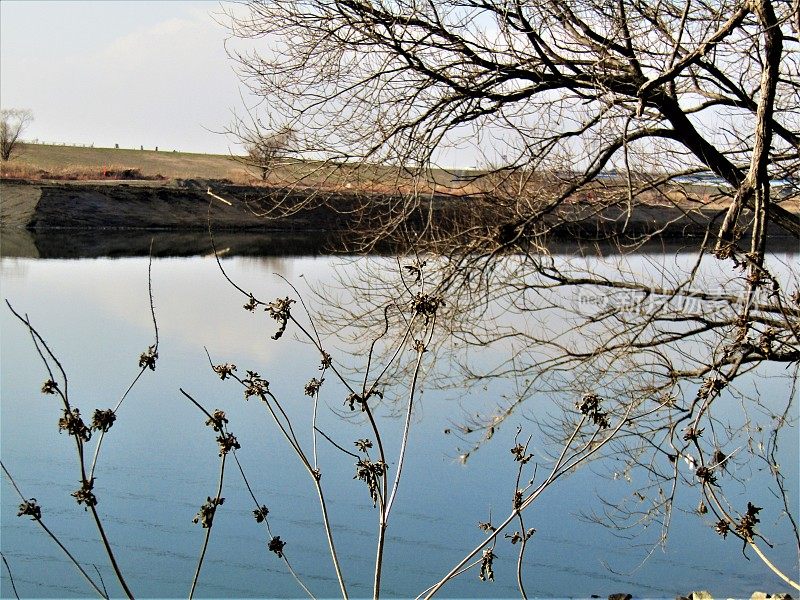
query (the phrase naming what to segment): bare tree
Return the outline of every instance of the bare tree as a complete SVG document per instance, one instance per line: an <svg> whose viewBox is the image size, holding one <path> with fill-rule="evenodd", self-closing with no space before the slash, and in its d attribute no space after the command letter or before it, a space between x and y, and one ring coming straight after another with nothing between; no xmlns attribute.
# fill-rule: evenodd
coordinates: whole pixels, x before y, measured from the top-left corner
<svg viewBox="0 0 800 600"><path fill-rule="evenodd" d="M287 126L277 127L267 126L248 109L247 120L235 114L232 123L225 129L224 133L231 137L245 149L246 155L238 158L241 162L253 169L259 174L261 181L265 181L281 160L286 158L291 154L295 139L295 133L291 127Z"/></svg>
<svg viewBox="0 0 800 600"><path fill-rule="evenodd" d="M20 135L33 119L33 116L30 110L10 109L2 109L0 112L0 158L3 161L8 161L15 149Z"/></svg>
<svg viewBox="0 0 800 600"><path fill-rule="evenodd" d="M486 137L487 163L500 173L558 173L559 191L535 210L513 215L512 224L520 230L590 185L604 169L649 175L635 191L662 189L678 176L706 169L725 181L736 193L720 237L729 237L742 207L759 208L769 178L798 171L798 62L791 30L791 3L755 3L731 1L710 5L686 3L594 2L588 1L531 3L494 0L461 3L401 1L396 3L319 0L309 3L281 0L250 3L249 15L232 21L233 33L243 37L266 37L277 42L261 56L237 55L243 78L278 113L304 133L305 149L325 153L333 161L390 162L422 174L443 147ZM800 217L767 200L769 218L797 235L800 231ZM750 229L758 232L763 216L757 209Z"/></svg>
<svg viewBox="0 0 800 600"><path fill-rule="evenodd" d="M286 129L251 140L246 145L248 165L257 169L260 173L261 180L266 181L267 177L274 170L277 161L286 155L292 138L292 134L291 130Z"/></svg>
<svg viewBox="0 0 800 600"><path fill-rule="evenodd" d="M491 434L522 401L544 393L564 402L562 417L542 419L542 428L560 448L583 418L619 422L611 452L595 454L620 463L616 472L644 477L639 505L597 516L619 527L655 520L662 525L658 542L665 540L678 488L694 487L720 536L736 535L785 581L790 568L773 565L759 543L756 496L748 506L726 501L726 491L748 480L735 465L765 464L773 479L769 489L785 502L785 525L800 548L792 500L770 448L791 437L800 346L800 287L796 266L771 259L767 244L774 235L800 236L797 200L800 165L800 63L797 52L796 10L790 1L644 3L632 0L545 2L489 0L445 1L276 0L250 3L246 17L230 16L234 35L272 40L264 54L235 54L244 80L304 136L301 150L325 156L344 178L366 163L394 165L402 178L427 183L396 199L365 228L373 241L391 236L414 240L411 249L427 261L435 292L447 305L439 315L449 336L438 341L443 350L457 343L508 347L508 362L489 366L464 363L455 384L501 376L518 378L518 395L462 428L467 438ZM625 258L599 270L561 256L545 237L564 228L581 238L614 238L620 249L639 248L675 222L696 226L695 253L679 265L647 264L631 267ZM476 179L482 192L464 202L463 214L444 224L428 189L441 151L470 147L483 151L485 168ZM363 283L346 282L348 290L369 290L369 301L349 302L330 323L353 323L353 310L376 318L363 326L381 328L383 306L405 283L368 272ZM779 400L736 389L742 375L770 374L770 364L786 367ZM742 426L733 426L717 412L738 398ZM656 210L656 225L640 229L645 211ZM685 181L704 174L714 179L693 189ZM576 311L575 298L592 301Z"/></svg>

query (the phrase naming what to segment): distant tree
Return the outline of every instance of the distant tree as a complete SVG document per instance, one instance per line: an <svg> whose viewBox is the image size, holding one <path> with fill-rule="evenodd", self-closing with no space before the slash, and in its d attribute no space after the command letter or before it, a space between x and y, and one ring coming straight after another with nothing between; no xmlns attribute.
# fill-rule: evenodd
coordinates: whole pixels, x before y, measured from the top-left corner
<svg viewBox="0 0 800 600"><path fill-rule="evenodd" d="M18 142L20 135L33 119L32 111L17 109L2 109L0 112L0 158L4 161L9 160Z"/></svg>
<svg viewBox="0 0 800 600"><path fill-rule="evenodd" d="M235 139L246 150L246 156L238 158L241 162L258 172L261 180L265 181L275 167L277 162L290 154L295 136L294 130L290 126L275 127L266 125L248 111L247 121L235 114L232 122L223 132Z"/></svg>
<svg viewBox="0 0 800 600"><path fill-rule="evenodd" d="M275 168L276 161L286 156L292 139L292 131L289 129L284 129L271 133L258 137L246 142L247 158L248 165L259 170L261 180L265 181L270 173Z"/></svg>

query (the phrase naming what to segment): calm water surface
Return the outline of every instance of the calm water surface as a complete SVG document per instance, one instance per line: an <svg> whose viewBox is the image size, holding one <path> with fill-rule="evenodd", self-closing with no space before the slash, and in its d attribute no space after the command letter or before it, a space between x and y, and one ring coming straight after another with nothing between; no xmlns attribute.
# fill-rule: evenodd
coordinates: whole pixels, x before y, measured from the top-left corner
<svg viewBox="0 0 800 600"><path fill-rule="evenodd" d="M205 532L191 520L206 497L215 495L219 461L214 433L203 425L205 417L178 392L182 387L209 408L223 408L242 447L238 454L260 501L269 507L272 532L287 542L286 552L301 577L318 597L337 596L338 588L328 554L313 485L257 401L244 402L239 385L221 381L209 370L205 346L216 362L231 362L264 375L295 420L301 440L310 446L310 399L302 394L304 383L317 374L318 357L311 347L292 339L270 340L276 324L265 315L241 311L242 297L223 279L213 258L154 259L153 287L160 334L160 358L155 373L147 372L122 407L106 441L97 472L98 508L134 594L143 597L186 597ZM526 585L529 596L560 597L627 592L639 597L671 597L706 588L719 597L749 597L753 590L782 590L781 583L756 560L744 560L738 541L723 542L698 516L677 511L667 551L657 550L646 561L653 535L630 541L575 516L596 506L598 493L611 500L629 497L634 490L624 479L611 482L587 467L548 490L527 514L527 525L538 529L525 554ZM531 428L522 410L464 465L458 462L460 440L444 432L465 414L482 410L503 388L470 395L424 388L413 422L408 458L389 529L383 589L387 597L412 597L437 580L482 538L476 523L508 514L516 467L509 457L517 423ZM0 264L2 296L30 318L67 369L72 399L85 415L114 405L136 373L139 354L153 341L147 290L147 259L34 260L4 258ZM84 564L96 563L113 595L120 593L89 517L68 495L79 486L72 440L56 431L60 410L55 398L39 393L46 375L28 334L4 306L0 315L2 363L2 458L26 496L38 498L46 522ZM229 469L197 595L205 597L301 597L302 591L266 546L266 531L253 521L251 501L234 467ZM353 480L353 460L320 442L320 459L333 527L349 590L355 598L371 595L376 515L363 482ZM33 522L15 516L19 501L5 477L2 484L2 552L10 564L20 596L80 597L92 595L64 556ZM276 272L302 287L304 280L323 285L330 281L333 258L274 257L224 260L228 274L263 299L292 293ZM502 539L496 550L495 583L481 583L473 570L445 587L444 597L518 597L515 579L516 547ZM360 416L341 418L343 392L329 380L322 392L320 426L342 444L370 435ZM782 448L782 462L791 491L798 491L796 429L793 446ZM402 420L390 406L377 410L388 432L387 445L396 450ZM789 537L777 538L771 556L796 572L797 558ZM2 571L2 597L12 597L7 571ZM682 492L685 506L696 505L695 490ZM766 513L777 510L769 497L758 498Z"/></svg>

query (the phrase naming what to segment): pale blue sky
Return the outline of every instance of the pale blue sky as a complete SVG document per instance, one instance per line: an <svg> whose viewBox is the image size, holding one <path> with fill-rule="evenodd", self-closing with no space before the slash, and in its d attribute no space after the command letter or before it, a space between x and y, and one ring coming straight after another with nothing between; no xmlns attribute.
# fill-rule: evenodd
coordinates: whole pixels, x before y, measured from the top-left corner
<svg viewBox="0 0 800 600"><path fill-rule="evenodd" d="M0 106L32 110L35 119L22 137L52 143L92 144L104 147L140 148L220 153L241 152L233 140L217 133L231 122L233 109L242 114L243 98L251 109L260 103L240 83L225 49L227 29L213 18L221 15L222 7L218 1L34 1L0 0ZM440 165L456 165L461 168L483 164L473 138L456 148L445 148L436 154ZM264 38L253 42L234 40L237 49L267 50ZM484 131L484 145L493 152L492 138ZM264 116L265 104L261 103L255 113Z"/></svg>
<svg viewBox="0 0 800 600"><path fill-rule="evenodd" d="M0 5L0 104L4 108L27 108L34 112L34 121L23 137L45 141L128 147L140 147L187 151L228 153L231 141L208 130L221 130L231 119L231 109L241 109L240 85L223 47L228 32L211 17L221 9L217 2L172 2L150 1L122 2L42 2L1 0Z"/></svg>

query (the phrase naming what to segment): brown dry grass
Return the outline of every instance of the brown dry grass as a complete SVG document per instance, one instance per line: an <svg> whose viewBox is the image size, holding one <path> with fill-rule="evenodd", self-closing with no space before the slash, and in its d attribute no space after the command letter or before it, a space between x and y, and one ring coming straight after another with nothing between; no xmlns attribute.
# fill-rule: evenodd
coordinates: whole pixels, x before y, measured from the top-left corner
<svg viewBox="0 0 800 600"><path fill-rule="evenodd" d="M54 180L98 180L131 179L154 180L197 179L227 180L239 184L303 187L327 191L349 190L376 193L403 193L414 189L420 192L443 191L456 194L474 193L479 190L473 185L454 183L451 175L445 171L434 172L432 182L424 183L414 182L397 169L392 167L361 165L357 168L306 161L288 160L277 166L266 181L261 181L258 173L233 156L176 152L31 144L21 144L9 162L0 163L0 177L11 179Z"/></svg>
<svg viewBox="0 0 800 600"><path fill-rule="evenodd" d="M53 172L27 165L8 163L2 163L0 167L0 177L7 179L13 179L63 181L129 180L147 180L151 181L166 180L167 178L160 175L145 175L137 169L122 168L113 166L100 169L93 169L81 167L77 168L63 169Z"/></svg>
<svg viewBox="0 0 800 600"><path fill-rule="evenodd" d="M105 148L94 148L37 144L21 144L11 160L0 166L2 176L10 178L57 179L72 179L109 178L102 173L136 171L145 179L228 179L239 182L247 182L252 176L245 167L230 156L187 153Z"/></svg>

